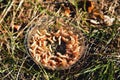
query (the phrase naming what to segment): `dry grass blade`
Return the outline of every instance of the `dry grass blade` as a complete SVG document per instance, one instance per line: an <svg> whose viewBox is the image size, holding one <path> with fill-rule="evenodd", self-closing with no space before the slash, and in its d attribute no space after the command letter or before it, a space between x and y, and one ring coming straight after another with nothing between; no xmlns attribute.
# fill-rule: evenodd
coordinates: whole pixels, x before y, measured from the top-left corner
<svg viewBox="0 0 120 80"><path fill-rule="evenodd" d="M120 0L64 0L0 0L0 79L3 80L59 80L120 80ZM70 68L63 70L54 70L46 69L41 63L39 66L35 63L31 57L29 57L25 48L24 40L26 39L25 36L28 32L27 29L32 25L36 26L41 25L47 25L41 29L37 29L37 34L33 36L35 40L36 41L39 39L39 43L35 42L31 47L31 51L35 54L37 62L41 60L38 53L44 52L46 48L50 52L46 55L42 55L43 63L45 60L49 60L49 56L51 56L51 59L49 63L56 64L55 61L59 60L58 64L63 65L67 67L66 63L72 64L69 58L69 55L64 55L65 49L67 47L69 53L74 49L75 56L80 48L76 43L78 43L78 40L81 41L84 39L86 48L84 51L84 55L78 60L76 64L72 65ZM63 25L66 24L71 25L76 34L76 30L81 31L84 37L77 37L79 34L73 35L72 30L66 30L67 26ZM63 29L53 28L55 25L60 26L60 25L64 26ZM50 33L53 32L50 28L55 29L54 33ZM68 44L65 48L65 42L68 42L69 46ZM34 44L38 45L35 49ZM52 58L54 53L55 57L56 58ZM57 45L53 45L56 41ZM46 26L50 27L46 29ZM43 47L43 46L47 46L47 48ZM57 53L55 54L54 49ZM31 31L35 32L36 30ZM29 29L32 30L33 28Z"/></svg>
<svg viewBox="0 0 120 80"><path fill-rule="evenodd" d="M11 2L10 1L8 8L7 6L5 10L4 8L4 10L0 16L0 25L4 19L9 11L10 11L14 3L14 0Z"/></svg>

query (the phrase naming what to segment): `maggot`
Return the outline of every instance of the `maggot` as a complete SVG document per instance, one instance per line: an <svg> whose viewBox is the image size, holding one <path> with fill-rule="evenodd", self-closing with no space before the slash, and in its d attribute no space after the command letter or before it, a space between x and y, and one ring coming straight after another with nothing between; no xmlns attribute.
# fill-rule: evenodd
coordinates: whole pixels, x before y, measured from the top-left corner
<svg viewBox="0 0 120 80"><path fill-rule="evenodd" d="M59 36L58 40L58 44L61 45L61 36Z"/></svg>

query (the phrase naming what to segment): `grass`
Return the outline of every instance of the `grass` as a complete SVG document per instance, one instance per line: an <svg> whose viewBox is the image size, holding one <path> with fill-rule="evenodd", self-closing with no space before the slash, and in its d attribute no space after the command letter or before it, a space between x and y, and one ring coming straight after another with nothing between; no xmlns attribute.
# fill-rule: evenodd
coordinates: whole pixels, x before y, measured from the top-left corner
<svg viewBox="0 0 120 80"><path fill-rule="evenodd" d="M52 15L60 17L58 13L50 12L45 9L42 8L38 0L20 0L16 1L12 0L0 0L0 80L119 80L120 78L120 27L120 21L116 19L116 20L112 26L104 26L92 25L86 22L86 18L87 14L84 12L79 12L78 10L78 17L75 18L71 20L68 17L66 21L71 21L70 23L74 26L79 28L84 34L86 38L86 47L85 56L72 68L68 70L54 71L49 70L45 69L41 66L37 66L29 56L26 52L24 45L25 34L27 33L26 31L30 26L32 24L38 19L41 15L46 14ZM19 25L21 29L17 30L13 28L16 26ZM74 21L77 21L76 24L73 24ZM117 18L117 15L114 15L115 18ZM64 18L66 17L61 17Z"/></svg>

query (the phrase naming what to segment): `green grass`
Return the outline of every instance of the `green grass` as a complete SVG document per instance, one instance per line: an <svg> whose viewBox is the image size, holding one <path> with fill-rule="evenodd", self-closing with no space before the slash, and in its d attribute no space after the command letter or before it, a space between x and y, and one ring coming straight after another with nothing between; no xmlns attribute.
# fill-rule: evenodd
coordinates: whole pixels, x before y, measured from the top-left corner
<svg viewBox="0 0 120 80"><path fill-rule="evenodd" d="M120 21L116 20L112 26L104 26L92 25L86 22L87 13L83 12L79 12L78 10L78 17L71 19L63 17L62 18L66 18L66 22L70 22L73 26L78 27L83 33L86 38L86 47L85 56L83 56L81 60L77 63L70 69L69 70L53 71L45 69L41 66L37 66L29 56L26 51L24 46L24 42L26 31L30 26L32 24L43 14L47 14L51 16L55 16L60 17L58 13L50 12L45 9L42 8L38 1L40 0L35 0L35 2L34 2L30 0L22 0L13 2L12 0L6 0L5 4L4 1L5 0L0 0L0 80L120 80L120 29ZM19 25L22 27L18 30L13 30L15 29L11 27L15 25ZM117 17L117 14L113 16Z"/></svg>

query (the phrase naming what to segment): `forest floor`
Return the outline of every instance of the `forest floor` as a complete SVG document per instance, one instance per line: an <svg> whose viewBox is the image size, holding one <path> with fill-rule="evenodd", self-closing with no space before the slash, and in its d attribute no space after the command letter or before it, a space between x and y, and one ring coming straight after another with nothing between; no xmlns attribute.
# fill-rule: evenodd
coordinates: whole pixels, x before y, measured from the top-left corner
<svg viewBox="0 0 120 80"><path fill-rule="evenodd" d="M77 3L73 0L56 0L59 3L55 3L54 0L43 0L43 4L41 0L0 0L0 80L120 80L120 0L93 0L96 4L92 5L98 10L97 14L93 13L91 13L92 7L88 10L83 10L79 8L78 4L74 4ZM80 60L79 62L75 64L75 66L69 69L65 70L55 70L53 71L42 68L35 64L31 57L28 54L25 48L26 43L25 45L24 43L25 39L25 34L27 33L27 29L42 16L44 16L44 15L57 17L62 18L67 22L79 25L79 28L85 37L85 45L86 47L84 55ZM70 3L78 7L74 7L75 11L76 12L70 13L69 12L70 8L68 8L69 7L73 7L68 5L67 7L69 10L67 12L65 4L64 11L59 11L62 5L57 6L57 13L56 10L52 11L54 3L55 4L59 5L60 1L64 2L60 4ZM111 23L104 23L106 22L100 23L100 24L95 21L91 22L91 18L98 19L99 21L103 20L103 15L108 15L106 16L110 18L107 21ZM91 3L87 3L88 6Z"/></svg>

